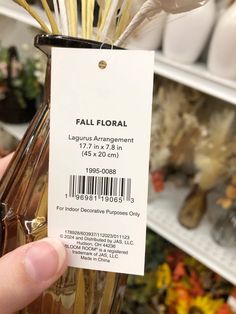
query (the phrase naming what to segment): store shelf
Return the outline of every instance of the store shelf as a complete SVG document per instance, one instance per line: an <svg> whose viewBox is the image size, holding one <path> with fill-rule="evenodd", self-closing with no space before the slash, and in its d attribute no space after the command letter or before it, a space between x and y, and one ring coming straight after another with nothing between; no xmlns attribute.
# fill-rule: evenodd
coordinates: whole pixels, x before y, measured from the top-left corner
<svg viewBox="0 0 236 314"><path fill-rule="evenodd" d="M192 65L186 65L178 63L174 61L170 60L163 56L161 52L156 52L155 69L155 73L188 86L196 89L207 94L211 95L236 105L236 81L232 81L223 79L212 74L208 72L205 65L200 63Z"/></svg>
<svg viewBox="0 0 236 314"><path fill-rule="evenodd" d="M177 219L178 212L188 191L185 189L176 189L172 184L167 184L166 190L159 194L158 199L148 205L148 217L147 221L148 227L163 237L204 264L230 282L236 285L236 269L235 265L236 261L236 252L235 248L224 248L217 245L212 239L210 234L211 230L211 227L206 217L198 228L194 230L187 230L180 225Z"/></svg>
<svg viewBox="0 0 236 314"><path fill-rule="evenodd" d="M28 123L22 124L8 124L0 121L0 127L2 127L8 132L12 135L16 137L17 139L21 140L23 136L27 129L28 125Z"/></svg>
<svg viewBox="0 0 236 314"><path fill-rule="evenodd" d="M0 14L14 19L40 29L40 27L38 23L21 7L12 0L0 0ZM46 21L46 17L44 11L39 7L35 7L35 9L40 16Z"/></svg>

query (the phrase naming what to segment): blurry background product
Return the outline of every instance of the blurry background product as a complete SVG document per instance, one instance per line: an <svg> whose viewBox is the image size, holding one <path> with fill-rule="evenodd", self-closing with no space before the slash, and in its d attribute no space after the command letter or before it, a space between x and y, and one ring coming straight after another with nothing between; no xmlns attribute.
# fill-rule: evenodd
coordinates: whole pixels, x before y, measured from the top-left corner
<svg viewBox="0 0 236 314"><path fill-rule="evenodd" d="M35 55L32 57L28 57L23 61L19 60L18 50L13 46L8 48L0 47L0 120L9 123L22 123L29 122L33 117L36 111L38 103L40 103L42 96L44 77L45 68L39 55Z"/></svg>
<svg viewBox="0 0 236 314"><path fill-rule="evenodd" d="M167 12L177 14L177 13L188 12L195 9L205 5L208 1L209 0L163 0L161 1L163 10Z"/></svg>
<svg viewBox="0 0 236 314"><path fill-rule="evenodd" d="M200 314L233 314L233 307L235 300L234 294L235 288L225 280L194 259L152 232L148 230L147 234L145 276L130 276L123 306L122 314L131 314L135 313L142 314Z"/></svg>
<svg viewBox="0 0 236 314"><path fill-rule="evenodd" d="M154 94L151 142L150 171L154 180L154 184L156 191L160 191L164 189L165 185L161 184L161 180L168 181L174 178L174 182L181 181L183 185L188 185L192 189L186 198L178 215L180 223L188 229L196 228L200 224L201 220L207 209L207 195L222 183L226 183L236 172L236 133L235 128L236 122L235 118L236 116L235 107L231 106L224 102L195 91L182 85L165 80L159 80L156 85Z"/></svg>
<svg viewBox="0 0 236 314"><path fill-rule="evenodd" d="M193 229L197 227L200 223L206 211L207 207L206 208L207 198L207 192L201 189L198 185L194 185L190 192L186 198L179 212L178 219L181 224L186 228L189 229Z"/></svg>
<svg viewBox="0 0 236 314"><path fill-rule="evenodd" d="M215 19L215 0L210 0L207 4L202 7L195 10L189 13L183 13L176 15L169 15L167 21L164 33L163 46L163 52L165 56L171 59L182 63L189 64L194 63L198 59L206 44L213 27Z"/></svg>
<svg viewBox="0 0 236 314"><path fill-rule="evenodd" d="M195 194L193 190L187 198L180 212L179 218L181 223L188 228L197 226L205 212L206 202L206 197L207 193L223 182L229 179L235 171L235 162L236 164L235 155L236 151L235 138L236 134L234 130L235 122L235 111L226 109L218 113L213 112L209 119L209 123L207 127L207 134L201 138L199 140L196 144L194 151L194 164L196 171L194 181L198 186L197 190L194 186Z"/></svg>
<svg viewBox="0 0 236 314"><path fill-rule="evenodd" d="M226 247L235 247L236 245L236 208L234 207L229 209L222 211L222 213L220 217L219 217L212 230L212 235L214 240L220 245Z"/></svg>
<svg viewBox="0 0 236 314"><path fill-rule="evenodd" d="M217 205L221 208L221 213L215 221L212 230L212 235L214 240L220 245L224 247L235 247L236 245L236 188L236 176L234 175L231 179L226 185L225 192L217 201Z"/></svg>
<svg viewBox="0 0 236 314"><path fill-rule="evenodd" d="M220 19L216 26L210 46L209 51L208 57L207 64L209 71L218 76L228 79L235 80L236 78L236 57L235 59L236 51L236 39L235 35L236 31L236 2L234 2L223 14Z"/></svg>
<svg viewBox="0 0 236 314"><path fill-rule="evenodd" d="M2 15L1 17L0 15L0 30L1 28L0 37L0 43L1 43L0 47L9 47L13 45L17 48L19 55L20 59L28 57L32 57L33 54L37 52L36 51L35 47L31 44L33 43L32 38L34 38L38 31L33 28L26 25L14 19L10 19ZM26 49L22 47L26 47L27 45L27 49ZM14 28L14 32L12 31Z"/></svg>

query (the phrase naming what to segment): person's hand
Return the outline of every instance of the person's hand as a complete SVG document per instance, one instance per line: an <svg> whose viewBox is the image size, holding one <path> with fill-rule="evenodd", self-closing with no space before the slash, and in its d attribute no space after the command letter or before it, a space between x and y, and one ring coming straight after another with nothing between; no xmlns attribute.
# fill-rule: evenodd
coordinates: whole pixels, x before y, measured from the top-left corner
<svg viewBox="0 0 236 314"><path fill-rule="evenodd" d="M66 251L63 244L58 239L46 238L45 239L27 244L20 247L0 258L0 314L11 314L25 307L35 299L46 289L56 281L63 273L66 269L67 265L67 258ZM7 156L7 157L0 159L0 177L2 176L12 156Z"/></svg>
<svg viewBox="0 0 236 314"><path fill-rule="evenodd" d="M0 180L1 178L7 167L7 166L11 159L13 155L13 153L9 154L8 156L1 158L0 159Z"/></svg>

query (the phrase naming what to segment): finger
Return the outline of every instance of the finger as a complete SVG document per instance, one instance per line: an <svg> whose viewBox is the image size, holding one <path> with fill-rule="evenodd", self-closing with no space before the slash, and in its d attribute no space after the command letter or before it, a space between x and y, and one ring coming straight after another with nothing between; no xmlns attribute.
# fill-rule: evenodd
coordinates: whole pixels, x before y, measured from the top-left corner
<svg viewBox="0 0 236 314"><path fill-rule="evenodd" d="M4 256L0 260L0 276L1 280L0 289L0 314L11 314L23 308L39 296L42 292L56 281L64 272L67 266L67 255L63 244L58 239L46 238L45 239L22 246Z"/></svg>
<svg viewBox="0 0 236 314"><path fill-rule="evenodd" d="M0 178L1 178L5 171L13 155L13 153L12 153L8 155L7 156L0 159Z"/></svg>

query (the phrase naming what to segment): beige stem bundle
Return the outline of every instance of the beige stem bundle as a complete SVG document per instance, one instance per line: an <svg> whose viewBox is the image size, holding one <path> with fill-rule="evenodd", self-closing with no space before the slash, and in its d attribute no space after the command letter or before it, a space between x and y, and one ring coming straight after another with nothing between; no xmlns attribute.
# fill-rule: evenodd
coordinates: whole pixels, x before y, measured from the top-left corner
<svg viewBox="0 0 236 314"><path fill-rule="evenodd" d="M51 28L50 30L47 24L27 2L27 0L12 0L24 8L40 25L44 32L55 34L69 35L75 37L79 36L86 39L96 39L103 42L114 43L119 46L122 46L130 35L137 30L145 19L153 17L162 10L173 13L178 13L188 11L200 6L209 0L146 0L136 14L131 14L132 3L136 0L79 0L81 4L81 35L78 31L80 27L78 16L78 0L53 0L54 10L54 14L50 9L46 0L41 0L44 9ZM95 16L98 17L98 22L94 26ZM98 11L94 9L97 4Z"/></svg>
<svg viewBox="0 0 236 314"><path fill-rule="evenodd" d="M59 30L57 24L53 15L51 11L47 2L47 0L41 0L42 5L45 11L51 26L52 30L53 33L55 34L59 34Z"/></svg>
<svg viewBox="0 0 236 314"><path fill-rule="evenodd" d="M68 20L69 35L75 37L79 36L78 35L78 15L77 0L69 0L71 1L66 1L66 9Z"/></svg>
<svg viewBox="0 0 236 314"><path fill-rule="evenodd" d="M51 32L47 26L42 19L36 12L26 1L27 0L12 0L21 6L36 20L40 25L45 32L50 33L51 33Z"/></svg>

